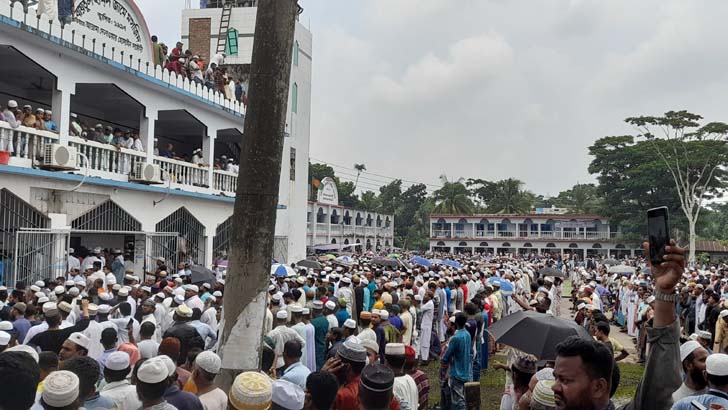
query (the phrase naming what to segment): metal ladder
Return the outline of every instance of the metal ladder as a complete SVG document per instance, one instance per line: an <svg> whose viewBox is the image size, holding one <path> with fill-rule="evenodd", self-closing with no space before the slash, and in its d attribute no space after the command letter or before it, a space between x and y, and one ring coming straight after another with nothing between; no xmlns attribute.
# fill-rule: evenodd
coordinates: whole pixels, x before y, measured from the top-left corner
<svg viewBox="0 0 728 410"><path fill-rule="evenodd" d="M233 5L233 1L228 0L224 3L222 11L218 36L217 40L217 44L216 53L224 53L225 51L228 33L228 29L230 25L230 21Z"/></svg>

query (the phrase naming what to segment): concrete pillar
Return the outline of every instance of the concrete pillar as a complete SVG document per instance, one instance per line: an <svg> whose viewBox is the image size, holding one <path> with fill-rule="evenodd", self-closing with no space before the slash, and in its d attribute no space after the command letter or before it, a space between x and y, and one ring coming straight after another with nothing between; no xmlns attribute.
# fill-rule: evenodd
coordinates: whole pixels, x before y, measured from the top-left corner
<svg viewBox="0 0 728 410"><path fill-rule="evenodd" d="M209 236L205 236L204 240L205 242L204 246L205 252L205 266L209 267L212 266L213 258L214 258L213 251L213 237ZM215 229L210 230L208 226L208 232L215 232Z"/></svg>
<svg viewBox="0 0 728 410"><path fill-rule="evenodd" d="M146 163L153 163L154 153L156 146L154 139L155 133L155 122L158 117L158 111L147 107L146 109L146 113L141 115L140 122L140 138L143 143L146 150Z"/></svg>
<svg viewBox="0 0 728 410"><path fill-rule="evenodd" d="M452 223L450 223L450 238L454 238L454 224Z"/></svg>
<svg viewBox="0 0 728 410"><path fill-rule="evenodd" d="M203 135L202 138L203 162L207 165L208 173L207 181L203 181L208 187L214 188L214 145L216 138L218 130L214 129L209 131L209 135Z"/></svg>
<svg viewBox="0 0 728 410"><path fill-rule="evenodd" d="M75 83L67 80L62 81L58 79L56 86L52 93L52 118L59 128L59 142L63 145L67 145L69 136L71 95L75 90Z"/></svg>
<svg viewBox="0 0 728 410"><path fill-rule="evenodd" d="M331 215L332 208L331 210L331 205L327 205L327 212L326 216L325 221L327 228L327 244L331 244L331 225L330 221Z"/></svg>

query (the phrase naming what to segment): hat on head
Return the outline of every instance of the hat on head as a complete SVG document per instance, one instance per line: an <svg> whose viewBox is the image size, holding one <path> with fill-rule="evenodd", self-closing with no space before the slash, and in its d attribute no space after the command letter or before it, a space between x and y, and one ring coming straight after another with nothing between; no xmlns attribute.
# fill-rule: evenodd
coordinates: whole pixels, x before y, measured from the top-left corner
<svg viewBox="0 0 728 410"><path fill-rule="evenodd" d="M361 320L362 319L368 320L371 319L371 312L366 311L362 311L359 316Z"/></svg>
<svg viewBox="0 0 728 410"><path fill-rule="evenodd" d="M37 285L31 285L30 288L31 291L36 292L40 292L41 290L41 288Z"/></svg>
<svg viewBox="0 0 728 410"><path fill-rule="evenodd" d="M346 320L344 323L344 327L352 329L356 329L356 323L354 320L350 319L346 319Z"/></svg>
<svg viewBox="0 0 728 410"><path fill-rule="evenodd" d="M680 346L680 362L684 361L691 353L698 349L702 347L699 342L693 340L689 340Z"/></svg>
<svg viewBox="0 0 728 410"><path fill-rule="evenodd" d="M377 354L379 350L379 346L376 340L368 339L366 338L361 340L361 344L365 349L369 349L375 352Z"/></svg>
<svg viewBox="0 0 728 410"><path fill-rule="evenodd" d="M531 395L531 401L550 408L555 408L556 406L554 392L552 388L556 381L553 380L540 380L535 386Z"/></svg>
<svg viewBox="0 0 728 410"><path fill-rule="evenodd" d="M63 294L65 291L65 287L59 285L54 288L54 293L57 295Z"/></svg>
<svg viewBox="0 0 728 410"><path fill-rule="evenodd" d="M297 305L293 305L292 307L291 305L291 312L294 313L301 313L303 312L303 308L301 306Z"/></svg>
<svg viewBox="0 0 728 410"><path fill-rule="evenodd" d="M305 315L309 315L310 313L310 309L308 308L303 308L301 313L305 316Z"/></svg>
<svg viewBox="0 0 728 410"><path fill-rule="evenodd" d="M577 309L580 310L586 308L587 305L583 302L582 302L578 304Z"/></svg>
<svg viewBox="0 0 728 410"><path fill-rule="evenodd" d="M111 310L111 306L109 305L104 304L98 306L98 314L109 314Z"/></svg>
<svg viewBox="0 0 728 410"><path fill-rule="evenodd" d="M188 290L197 293L199 292L199 288L197 285L191 284L192 285L187 285L183 288L186 290Z"/></svg>
<svg viewBox="0 0 728 410"><path fill-rule="evenodd" d="M0 346L7 346L9 343L11 339L11 335L8 333L4 331L0 331Z"/></svg>
<svg viewBox="0 0 728 410"><path fill-rule="evenodd" d="M143 383L154 384L160 383L169 377L168 369L162 357L169 357L165 355L154 357L144 362L137 370L137 379Z"/></svg>
<svg viewBox="0 0 728 410"><path fill-rule="evenodd" d="M535 357L530 355L523 355L518 357L516 361L513 363L513 367L518 370L524 373L531 374L536 374L536 363L537 361Z"/></svg>
<svg viewBox="0 0 728 410"><path fill-rule="evenodd" d="M385 355L401 356L405 355L405 348L404 344L400 343L387 343L385 346Z"/></svg>
<svg viewBox="0 0 728 410"><path fill-rule="evenodd" d="M379 363L374 363L364 368L361 373L360 388L364 388L373 392L385 392L392 389L394 381L394 372L388 367Z"/></svg>
<svg viewBox="0 0 728 410"><path fill-rule="evenodd" d="M184 304L184 297L181 295L175 295L173 300L180 306Z"/></svg>
<svg viewBox="0 0 728 410"><path fill-rule="evenodd" d="M64 370L52 371L44 380L42 396L43 402L52 407L65 407L70 405L78 399L79 393L79 378L72 372Z"/></svg>
<svg viewBox="0 0 728 410"><path fill-rule="evenodd" d="M16 345L14 346L9 348L4 351L5 352L23 352L29 354L36 362L36 364L39 360L39 355L37 351L33 348L27 345Z"/></svg>
<svg viewBox="0 0 728 410"><path fill-rule="evenodd" d="M315 310L319 310L323 309L323 302L319 300L316 300L312 302L312 308Z"/></svg>
<svg viewBox="0 0 728 410"><path fill-rule="evenodd" d="M41 302L42 298L39 298L39 304L42 304L42 309L43 313L47 315L53 311L57 313L58 308L56 304L52 302L48 302L48 298L45 298L46 300L45 302Z"/></svg>
<svg viewBox="0 0 728 410"><path fill-rule="evenodd" d="M276 313L276 318L280 320L287 320L288 318L288 314L286 310L282 309Z"/></svg>
<svg viewBox="0 0 728 410"><path fill-rule="evenodd" d="M82 347L88 350L90 343L90 339L86 336L83 334L78 332L74 332L69 336L67 340L69 340Z"/></svg>
<svg viewBox="0 0 728 410"><path fill-rule="evenodd" d="M117 294L119 295L117 296L121 296L123 297L128 296L129 292L127 288L123 287L125 288L120 288Z"/></svg>
<svg viewBox="0 0 728 410"><path fill-rule="evenodd" d="M205 371L211 374L219 374L221 367L221 358L215 353L211 351L207 350L197 355L195 362L196 365Z"/></svg>
<svg viewBox="0 0 728 410"><path fill-rule="evenodd" d="M178 316L187 318L192 317L192 311L187 305L181 304L176 308L175 312Z"/></svg>
<svg viewBox="0 0 728 410"><path fill-rule="evenodd" d="M212 296L213 296L217 298L222 297L223 295L221 291L217 291L213 292Z"/></svg>
<svg viewBox="0 0 728 410"><path fill-rule="evenodd" d="M366 362L366 358L367 356L366 351L362 344L357 342L350 339L346 339L348 340L344 341L338 351L338 354L343 358L355 362Z"/></svg>
<svg viewBox="0 0 728 410"><path fill-rule="evenodd" d="M27 310L27 305L23 302L18 302L13 305L13 308L20 312L20 313L25 314L26 308Z"/></svg>
<svg viewBox="0 0 728 410"><path fill-rule="evenodd" d="M99 299L105 301L109 301L112 299L112 295L111 294L107 292L102 292L104 293L100 293L98 296Z"/></svg>
<svg viewBox="0 0 728 410"><path fill-rule="evenodd" d="M706 361L706 370L709 375L718 376L728 376L728 355L721 353L715 353L710 355L709 355Z"/></svg>
<svg viewBox="0 0 728 410"><path fill-rule="evenodd" d="M72 306L67 302L63 301L59 303L58 302L57 309L59 310L68 313L70 313L72 309Z"/></svg>
<svg viewBox="0 0 728 410"><path fill-rule="evenodd" d="M116 351L108 355L104 367L110 370L119 371L129 369L130 365L130 357L128 353L120 351Z"/></svg>
<svg viewBox="0 0 728 410"><path fill-rule="evenodd" d="M141 290L151 294L152 292L151 287L147 286L143 286L142 285Z"/></svg>
<svg viewBox="0 0 728 410"><path fill-rule="evenodd" d="M389 318L389 312L385 310L381 310L379 313L380 318L383 320L388 320Z"/></svg>
<svg viewBox="0 0 728 410"><path fill-rule="evenodd" d="M286 409L295 410L304 409L305 394L302 388L299 386L286 380L279 379L272 382L272 402Z"/></svg>
<svg viewBox="0 0 728 410"><path fill-rule="evenodd" d="M330 310L334 310L336 308L336 304L332 301L330 300L326 302L325 307Z"/></svg>
<svg viewBox="0 0 728 410"><path fill-rule="evenodd" d="M269 408L272 400L272 384L270 378L261 372L248 371L240 374L235 378L230 388L228 398L230 403L235 409L242 410L263 410Z"/></svg>
<svg viewBox="0 0 728 410"><path fill-rule="evenodd" d="M95 304L91 303L90 302L87 308L90 316L93 316L98 312L99 306Z"/></svg>
<svg viewBox="0 0 728 410"><path fill-rule="evenodd" d="M8 105L9 108L17 108L18 106L18 105L17 101L13 100L9 100L7 105Z"/></svg>

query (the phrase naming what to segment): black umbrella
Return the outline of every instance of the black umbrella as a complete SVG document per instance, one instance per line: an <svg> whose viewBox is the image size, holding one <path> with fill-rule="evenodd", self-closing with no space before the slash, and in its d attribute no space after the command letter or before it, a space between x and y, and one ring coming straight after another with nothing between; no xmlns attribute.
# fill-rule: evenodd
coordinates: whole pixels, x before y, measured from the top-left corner
<svg viewBox="0 0 728 410"><path fill-rule="evenodd" d="M371 263L383 266L393 267L397 267L401 265L399 263L397 260L389 258L381 257L376 257L372 259Z"/></svg>
<svg viewBox="0 0 728 410"><path fill-rule="evenodd" d="M563 278L565 277L564 273L560 270L552 267L545 267L541 269L538 272L541 277L549 276L554 277L559 277Z"/></svg>
<svg viewBox="0 0 728 410"><path fill-rule="evenodd" d="M533 355L542 360L554 360L556 356L556 345L571 336L578 336L585 339L592 339L585 328L572 321L561 319L553 316L532 311L519 311L506 317L492 325L488 330L497 342L507 345Z"/></svg>
<svg viewBox="0 0 728 410"><path fill-rule="evenodd" d="M304 267L314 269L322 269L322 265L317 261L313 260L305 259L296 263L297 268L298 267Z"/></svg>
<svg viewBox="0 0 728 410"><path fill-rule="evenodd" d="M216 278L215 273L211 270L201 265L195 265L190 268L191 274L191 283L194 284L208 283L212 286L215 282Z"/></svg>

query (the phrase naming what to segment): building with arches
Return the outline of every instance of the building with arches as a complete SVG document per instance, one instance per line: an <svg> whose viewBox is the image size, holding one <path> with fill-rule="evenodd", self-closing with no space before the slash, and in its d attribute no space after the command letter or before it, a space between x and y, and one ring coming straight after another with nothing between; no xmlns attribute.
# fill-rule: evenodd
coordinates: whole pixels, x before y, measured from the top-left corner
<svg viewBox="0 0 728 410"><path fill-rule="evenodd" d="M222 156L239 160L246 106L202 85L154 65L152 36L134 0L117 0L113 2L84 2L77 8L74 21L62 28L57 21L37 16L34 8L24 10L22 1L0 0L0 55L5 63L0 69L0 105L5 108L9 100L50 111L59 131L46 131L0 121L0 148L7 164L0 165L0 284L12 284L14 280L52 277L66 269L68 247L81 251L96 248L123 250L139 275L152 268L156 257L164 257L172 270L177 261L188 261L209 266L230 254L233 209L238 173L219 169L212 165ZM291 90L289 97L278 198L274 258L282 262L294 262L306 257L306 216L310 110L311 34L302 24L296 22L295 39L298 55L291 69ZM87 131L76 137L70 130L83 123L92 131L97 123L138 134L143 148L133 150L94 140ZM250 61L256 10L249 2L239 2L247 23L236 28L241 40L235 58ZM202 163L193 163L183 157L200 148ZM158 155L171 143L179 156Z"/></svg>
<svg viewBox="0 0 728 410"><path fill-rule="evenodd" d="M488 214L484 215L430 215L430 250L457 253L502 254L517 254L548 253L573 256L579 259L600 255L616 257L633 256L642 252L641 247L634 243L624 240L618 227L611 224L607 218L595 215L542 214L522 215Z"/></svg>
<svg viewBox="0 0 728 410"><path fill-rule="evenodd" d="M330 250L385 250L393 248L394 230L394 216L346 207L339 205L338 192L335 181L330 178L324 178L318 188L316 200L308 202L307 225L307 244L310 250L317 250L321 251Z"/></svg>

